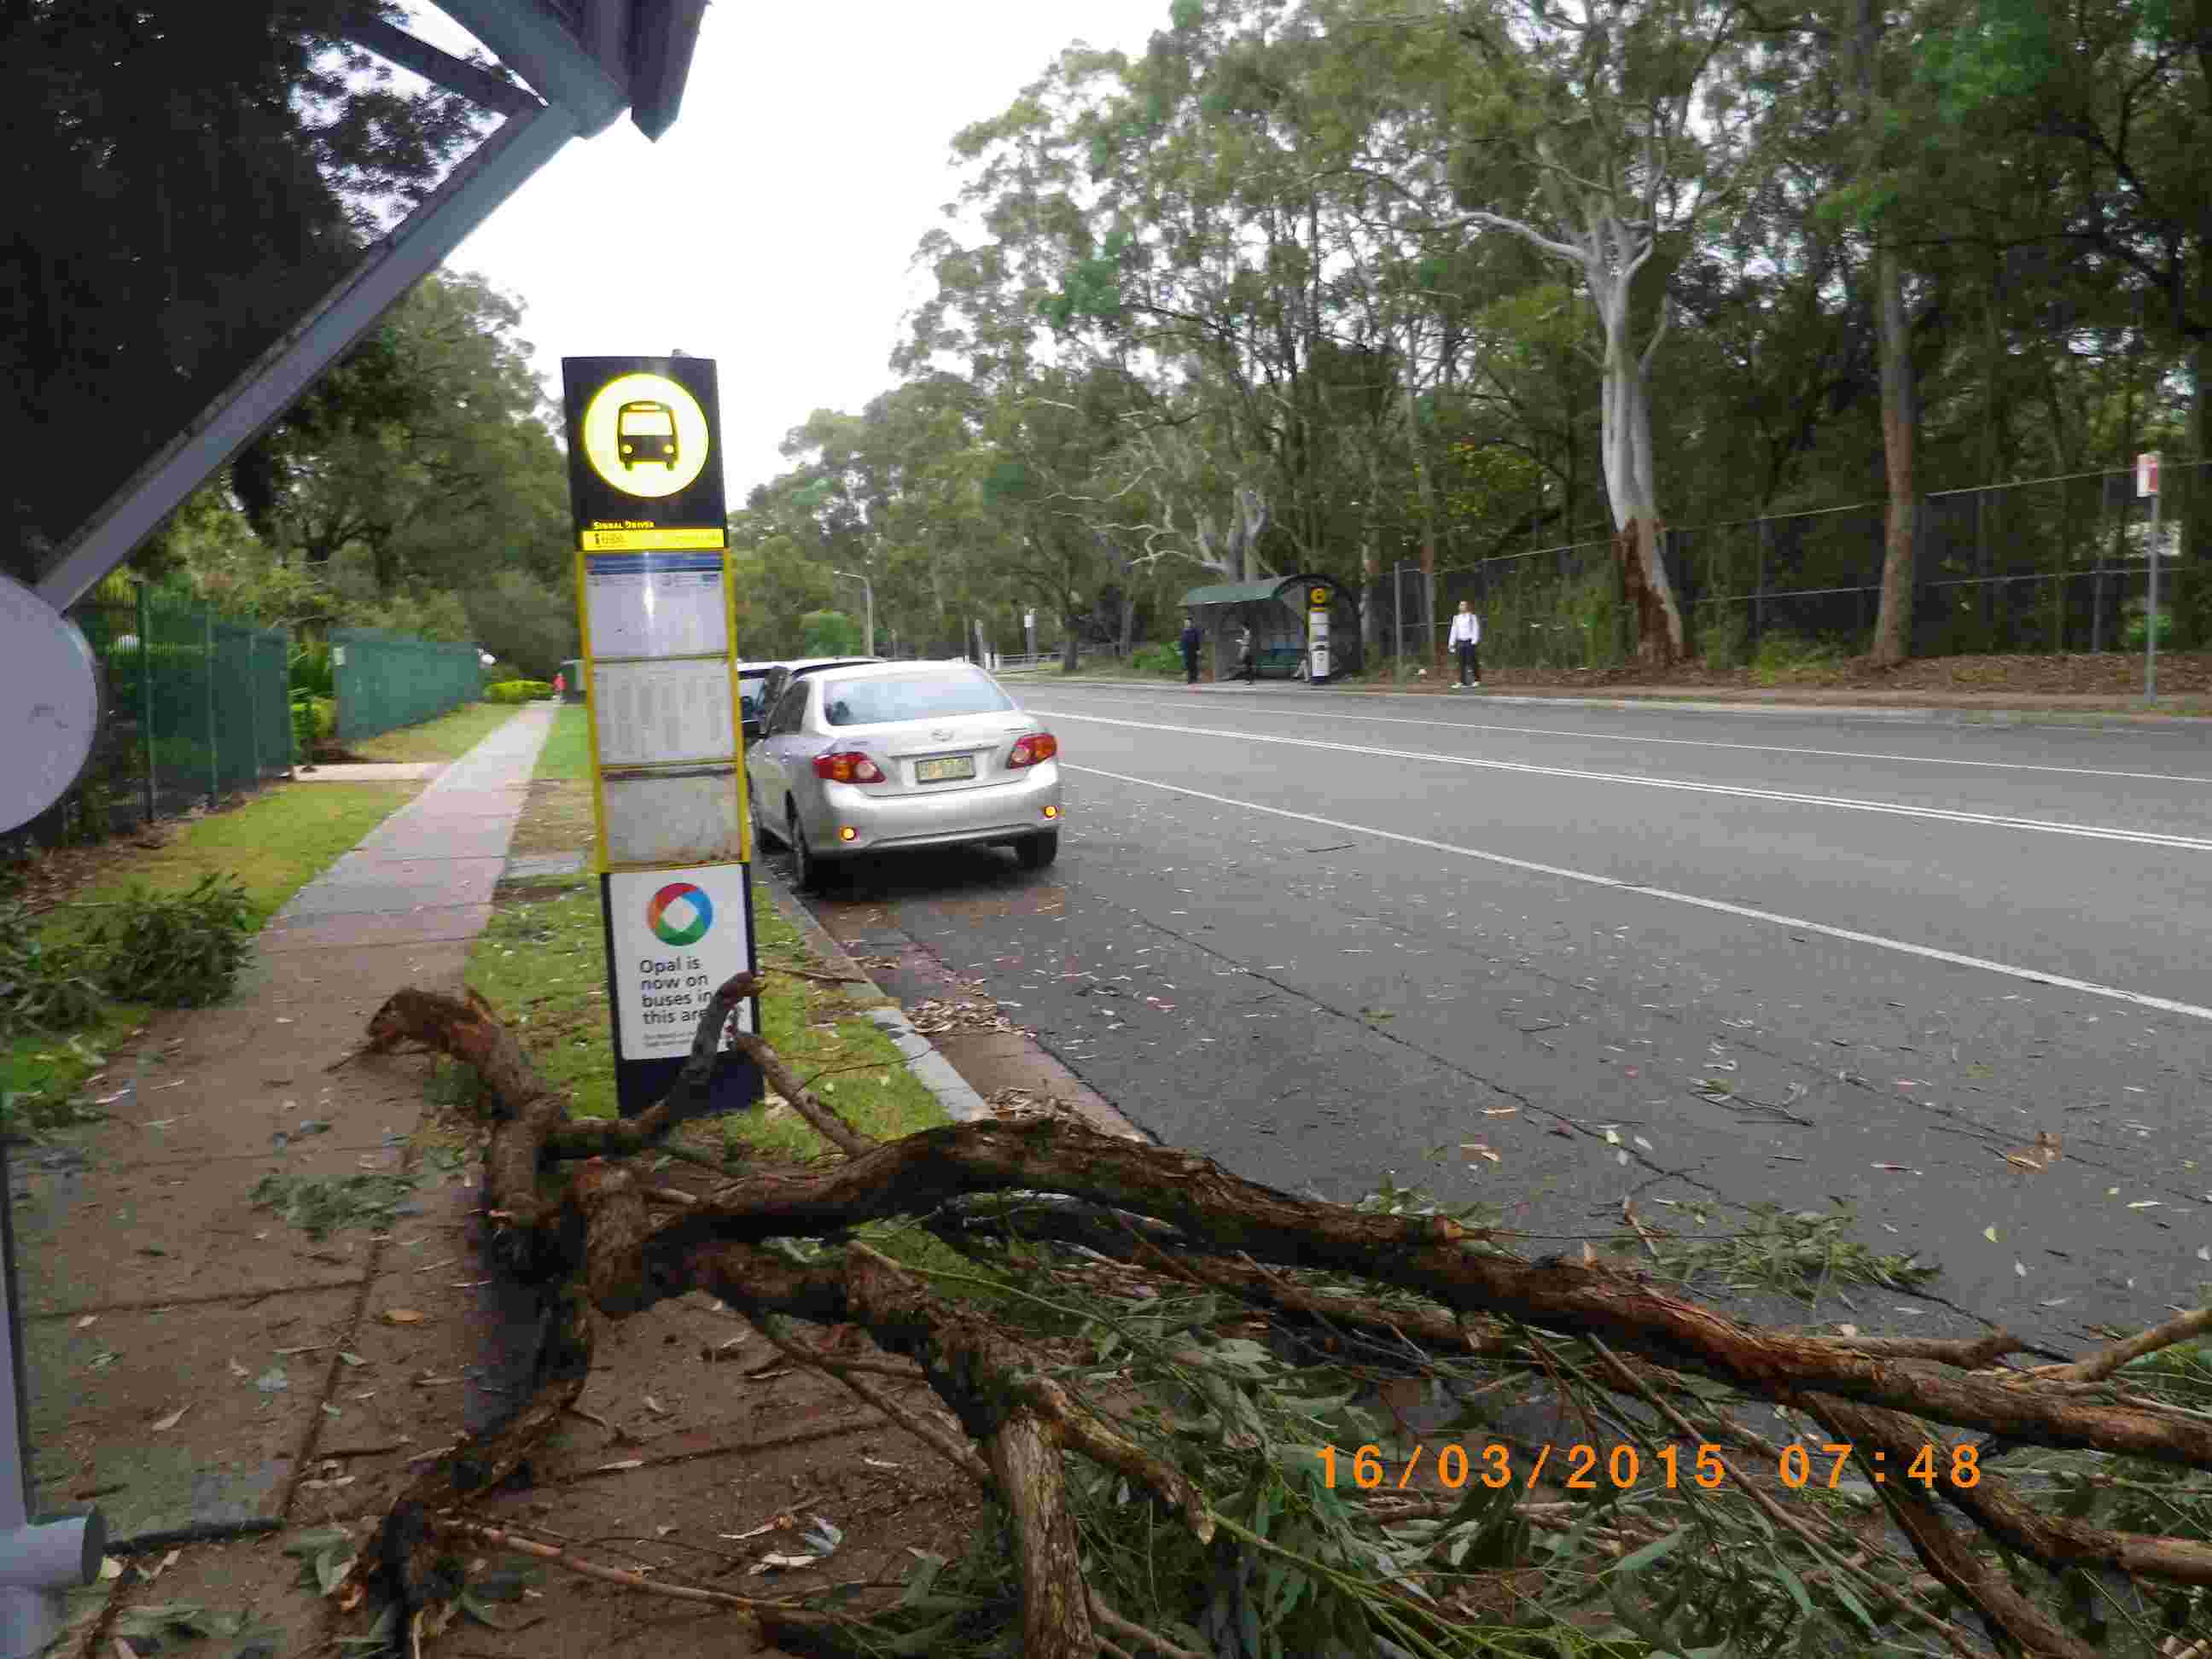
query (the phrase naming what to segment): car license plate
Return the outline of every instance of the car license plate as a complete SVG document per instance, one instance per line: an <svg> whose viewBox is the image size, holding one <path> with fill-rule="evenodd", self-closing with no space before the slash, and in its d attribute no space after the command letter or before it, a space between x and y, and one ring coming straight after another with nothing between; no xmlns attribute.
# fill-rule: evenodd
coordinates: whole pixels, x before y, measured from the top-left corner
<svg viewBox="0 0 2212 1659"><path fill-rule="evenodd" d="M921 759L915 763L915 775L917 782L925 782L970 778L975 776L975 763L973 755L960 755Z"/></svg>

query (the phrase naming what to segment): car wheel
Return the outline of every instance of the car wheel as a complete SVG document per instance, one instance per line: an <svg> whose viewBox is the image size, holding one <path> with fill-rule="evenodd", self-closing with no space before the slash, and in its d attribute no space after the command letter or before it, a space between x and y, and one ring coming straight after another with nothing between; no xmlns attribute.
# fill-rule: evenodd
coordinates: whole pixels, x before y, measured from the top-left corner
<svg viewBox="0 0 2212 1659"><path fill-rule="evenodd" d="M1060 839L1059 831L1053 830L1030 836L1017 843L1017 852L1021 867L1026 870L1042 869L1052 864L1057 857Z"/></svg>
<svg viewBox="0 0 2212 1659"><path fill-rule="evenodd" d="M785 839L791 850L793 861L795 885L803 892L818 893L823 890L826 877L824 867L811 852L794 806L787 810Z"/></svg>

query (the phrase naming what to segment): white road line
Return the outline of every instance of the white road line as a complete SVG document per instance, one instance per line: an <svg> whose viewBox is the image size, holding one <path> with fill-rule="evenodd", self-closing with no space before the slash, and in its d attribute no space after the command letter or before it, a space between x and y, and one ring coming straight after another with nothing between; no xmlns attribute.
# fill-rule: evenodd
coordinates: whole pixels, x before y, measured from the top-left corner
<svg viewBox="0 0 2212 1659"><path fill-rule="evenodd" d="M1051 711L1031 706L1029 712L1068 720L1160 732L1172 732L1352 753L1369 757L1654 788L1911 817L1984 827L2004 828L2202 852L2212 852L2212 840L2100 826L2092 826L1847 798L1507 762L1425 751L1412 751L1237 730L1122 720L1070 711Z"/></svg>
<svg viewBox="0 0 2212 1659"><path fill-rule="evenodd" d="M2212 1021L2212 1008L2146 994L1713 899L1310 814L1265 805L1175 784L1061 762L1063 769L1245 810L1598 887L1638 894L1771 925L1801 929L1837 939L2118 1000L2135 1006Z"/></svg>
<svg viewBox="0 0 2212 1659"><path fill-rule="evenodd" d="M2212 784L2212 776L2205 776L1915 755L1662 738L1635 733L1621 733L1364 714L1337 704L1329 706L1331 713L1371 723L1405 724L1460 730L1583 738L1636 744L1662 744L1756 752L1844 758L1862 758L1924 764L2057 773L2072 775L2188 784ZM1297 709L1237 705L1237 712L1288 718L1308 717ZM1170 698L1137 697L1110 694L1114 702L1188 708L1188 704Z"/></svg>

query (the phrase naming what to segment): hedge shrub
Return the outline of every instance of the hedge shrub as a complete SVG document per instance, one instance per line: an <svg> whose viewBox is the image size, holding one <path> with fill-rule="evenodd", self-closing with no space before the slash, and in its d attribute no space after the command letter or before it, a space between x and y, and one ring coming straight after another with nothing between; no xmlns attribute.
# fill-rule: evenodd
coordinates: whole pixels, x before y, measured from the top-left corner
<svg viewBox="0 0 2212 1659"><path fill-rule="evenodd" d="M485 687L484 696L487 701L496 703L521 703L552 696L551 683L540 680L522 679L506 681Z"/></svg>
<svg viewBox="0 0 2212 1659"><path fill-rule="evenodd" d="M331 741L335 735L337 705L332 698L302 693L295 694L290 703L295 757L301 762L311 758L319 744Z"/></svg>

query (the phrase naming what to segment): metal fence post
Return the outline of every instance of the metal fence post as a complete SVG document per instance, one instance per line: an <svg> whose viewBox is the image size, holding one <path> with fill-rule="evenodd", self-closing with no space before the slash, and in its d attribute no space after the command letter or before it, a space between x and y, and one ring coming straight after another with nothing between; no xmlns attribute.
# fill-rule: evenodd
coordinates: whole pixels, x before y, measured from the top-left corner
<svg viewBox="0 0 2212 1659"><path fill-rule="evenodd" d="M253 786L258 788L262 780L261 753L261 733L259 728L259 701L256 659L258 644L254 630L249 629L245 638L245 675L247 690L248 725Z"/></svg>
<svg viewBox="0 0 2212 1659"><path fill-rule="evenodd" d="M1753 599L1750 645L1754 650L1762 635L1768 563L1768 550L1772 533L1771 517L1762 515L1758 520L1755 544L1755 585Z"/></svg>
<svg viewBox="0 0 2212 1659"><path fill-rule="evenodd" d="M209 749L209 808L214 810L220 798L220 770L216 700L216 669L213 609L210 605L202 605L205 729Z"/></svg>
<svg viewBox="0 0 2212 1659"><path fill-rule="evenodd" d="M1394 653L1394 678L1402 678L1405 653L1405 630L1403 579L1404 562L1401 560L1394 562L1394 632L1395 635Z"/></svg>
<svg viewBox="0 0 2212 1659"><path fill-rule="evenodd" d="M147 584L142 580L135 584L137 636L139 641L140 687L142 741L145 773L143 794L145 818L149 825L155 820L156 804L153 685L153 658L149 601Z"/></svg>

